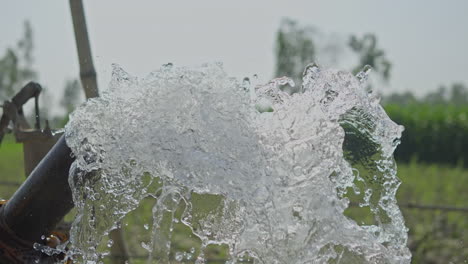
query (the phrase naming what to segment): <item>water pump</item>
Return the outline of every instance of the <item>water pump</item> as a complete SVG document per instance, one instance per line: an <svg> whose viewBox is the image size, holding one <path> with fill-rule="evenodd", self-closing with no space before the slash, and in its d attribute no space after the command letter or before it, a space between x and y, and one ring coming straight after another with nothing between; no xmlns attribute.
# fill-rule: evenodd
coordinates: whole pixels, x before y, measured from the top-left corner
<svg viewBox="0 0 468 264"><path fill-rule="evenodd" d="M8 132L13 132L17 141L23 143L24 151L25 172L28 176L26 180L10 199L0 203L0 263L29 263L35 261L39 263L54 263L59 256L50 257L34 249L34 244L55 246L67 239L62 233L53 232L53 230L62 219L73 207L71 192L68 183L68 172L73 159L63 136L50 129L47 121L45 128L41 130L38 101L38 97L42 89L38 83L30 82L10 101L3 102L3 115L0 121L0 139ZM30 128L22 110L23 105L31 98L35 98L35 115L36 119L35 128Z"/></svg>

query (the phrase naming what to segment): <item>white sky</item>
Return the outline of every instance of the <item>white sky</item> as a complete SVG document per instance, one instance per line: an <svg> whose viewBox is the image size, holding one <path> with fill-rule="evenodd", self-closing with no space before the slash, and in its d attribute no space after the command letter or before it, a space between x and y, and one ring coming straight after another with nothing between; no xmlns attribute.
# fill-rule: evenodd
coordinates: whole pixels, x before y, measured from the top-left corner
<svg viewBox="0 0 468 264"><path fill-rule="evenodd" d="M115 62L131 73L142 76L164 63L172 62L176 65L198 65L205 62L222 61L228 73L237 77L249 76L256 73L264 80L273 77L275 33L283 16L297 19L300 23L314 25L323 32L344 35L372 32L377 34L379 43L394 66L389 91L413 90L417 95L436 89L439 85L460 81L468 83L468 1L460 0L443 1L421 0L404 0L306 1L215 1L97 0L84 0L85 9L95 65L101 90L106 89L110 76L110 65ZM0 0L0 57L8 46L14 45L23 33L23 21L27 19L32 23L35 43L35 67L39 73L39 82L51 90L57 99L61 94L65 79L78 77L78 64L68 0Z"/></svg>

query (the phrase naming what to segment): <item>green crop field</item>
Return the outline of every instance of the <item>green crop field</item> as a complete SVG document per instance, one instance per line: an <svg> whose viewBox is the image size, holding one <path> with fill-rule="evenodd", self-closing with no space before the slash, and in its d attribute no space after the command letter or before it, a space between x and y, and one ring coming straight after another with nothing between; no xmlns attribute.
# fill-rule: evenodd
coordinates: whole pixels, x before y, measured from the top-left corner
<svg viewBox="0 0 468 264"><path fill-rule="evenodd" d="M25 179L23 167L23 159L22 144L16 144L11 136L4 137L4 139L0 147L0 199L6 199L12 195L17 187L13 183L20 183Z"/></svg>
<svg viewBox="0 0 468 264"><path fill-rule="evenodd" d="M398 201L402 206L402 210L409 228L409 246L413 254L413 263L463 263L468 257L468 212L415 209L404 207L407 203L426 205L447 205L459 207L468 207L468 193L465 189L468 185L468 170L461 167L455 167L436 165L426 165L412 162L408 164L398 164L398 174L402 183L397 195ZM8 184L12 182L21 183L24 179L22 153L22 146L15 143L11 137L6 137L0 148L0 198L8 199L14 192L17 186ZM154 199L146 199L138 209L128 215L122 223L127 244L131 255L136 255L140 257L132 259L132 263L145 263L146 252L139 242L149 240L151 233L144 228L144 224L150 224L151 214L151 207L154 202ZM190 237L188 228L181 224L174 225L175 232L172 238L171 254L172 258L179 251L194 251L194 255L199 254L199 240L195 237ZM207 263L225 263L221 260L226 258L228 253L226 247L221 246L208 248L205 252L206 257L211 260ZM214 210L219 202L219 197L213 196L211 197L196 197L194 203L200 207L200 212ZM359 209L350 208L350 214Z"/></svg>
<svg viewBox="0 0 468 264"><path fill-rule="evenodd" d="M457 165L461 166L463 165L468 166L468 106L442 105L438 105L418 103L408 105L385 105L385 109L391 119L405 127L401 142L395 153L395 157L400 161L409 162L415 158L420 162Z"/></svg>

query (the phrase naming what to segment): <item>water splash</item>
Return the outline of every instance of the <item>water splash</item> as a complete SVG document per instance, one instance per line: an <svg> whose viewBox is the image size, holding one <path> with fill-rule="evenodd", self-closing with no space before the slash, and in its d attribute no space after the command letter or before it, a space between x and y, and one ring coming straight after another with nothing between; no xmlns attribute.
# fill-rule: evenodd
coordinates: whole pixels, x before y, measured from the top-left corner
<svg viewBox="0 0 468 264"><path fill-rule="evenodd" d="M219 63L196 68L164 67L143 78L132 77L115 64L110 88L99 98L92 99L73 113L66 128L66 140L76 157L69 178L77 213L71 232L69 256L87 263L95 263L105 254L99 250L104 238L125 215L134 210L145 197L156 197L152 210L151 239L140 243L151 255L150 260L157 258L163 263L170 262L174 228L182 225L201 241L200 249L173 253L176 260L193 260L197 263L205 263L204 249L214 245L227 245L231 264L251 258L258 263L410 263L410 254L406 246L407 232L401 213L396 204L395 193L399 184L392 155L403 128L391 121L378 103L364 91L361 81L347 72L332 70L320 70L317 65L309 65L304 72L302 87L304 92L291 95L278 89L282 85L295 85L290 78L282 77L252 89L247 81L240 82L228 76ZM344 214L351 200L369 208L373 224L360 225ZM351 197L350 190L363 196Z"/></svg>
<svg viewBox="0 0 468 264"><path fill-rule="evenodd" d="M363 69L361 71L356 74L356 78L361 82L363 82L367 81L369 75L372 70L372 67L369 65L365 65Z"/></svg>
<svg viewBox="0 0 468 264"><path fill-rule="evenodd" d="M302 84L302 91L304 92L309 88L312 86L312 82L318 78L320 71L319 66L315 63L313 63L306 66L303 73Z"/></svg>
<svg viewBox="0 0 468 264"><path fill-rule="evenodd" d="M290 97L289 93L285 92L280 89L281 86L289 85L290 87L294 87L295 85L294 81L287 77L281 77L279 78L275 78L265 85L260 85L255 87L255 96L254 96L256 104L255 104L257 109L260 113L267 112L273 112L275 105L279 105L281 104Z"/></svg>

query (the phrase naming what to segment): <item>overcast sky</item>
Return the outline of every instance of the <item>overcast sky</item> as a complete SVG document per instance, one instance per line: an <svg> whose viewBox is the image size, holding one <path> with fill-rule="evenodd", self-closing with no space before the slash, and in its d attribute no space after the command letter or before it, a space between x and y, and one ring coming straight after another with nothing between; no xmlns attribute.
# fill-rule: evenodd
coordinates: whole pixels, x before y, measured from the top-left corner
<svg viewBox="0 0 468 264"><path fill-rule="evenodd" d="M95 65L97 70L100 89L106 89L110 77L111 63L117 63L132 74L143 76L163 63L172 62L176 65L198 65L205 62L222 61L228 73L239 77L257 74L264 80L273 77L275 33L282 18L289 17L298 20L301 24L317 26L323 33L345 35L372 32L378 36L379 46L385 50L389 59L393 64L392 79L387 91L411 90L418 94L437 89L439 85L460 81L468 83L468 1L462 0L442 1L423 0L361 1L335 1L331 0L315 1L243 1L162 1L84 0L85 9ZM33 26L35 47L35 67L39 73L39 81L59 97L66 78L78 78L78 63L68 1L62 0L1 0L0 5L0 57L4 54L5 48L15 44L22 34L24 20L29 20Z"/></svg>

